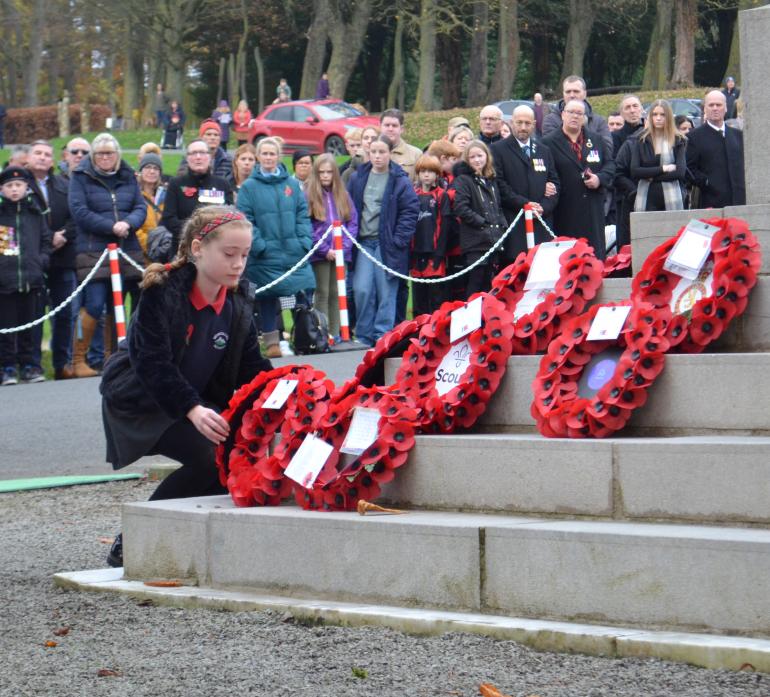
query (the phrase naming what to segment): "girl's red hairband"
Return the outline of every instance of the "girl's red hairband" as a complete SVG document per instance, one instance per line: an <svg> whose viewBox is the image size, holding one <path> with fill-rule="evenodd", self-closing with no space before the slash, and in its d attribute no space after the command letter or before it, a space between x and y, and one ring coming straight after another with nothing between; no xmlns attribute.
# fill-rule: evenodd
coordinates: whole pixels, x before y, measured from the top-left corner
<svg viewBox="0 0 770 697"><path fill-rule="evenodd" d="M245 216L239 212L227 212L219 216L218 216L211 221L205 224L198 235L198 239L202 239L211 232L222 225L229 222L235 221L246 220Z"/></svg>

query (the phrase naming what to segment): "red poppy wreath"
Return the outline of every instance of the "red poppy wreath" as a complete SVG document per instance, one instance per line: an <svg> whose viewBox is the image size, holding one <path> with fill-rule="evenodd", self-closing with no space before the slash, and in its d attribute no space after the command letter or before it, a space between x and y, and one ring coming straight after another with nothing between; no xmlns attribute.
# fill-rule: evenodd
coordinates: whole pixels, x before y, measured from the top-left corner
<svg viewBox="0 0 770 697"><path fill-rule="evenodd" d="M548 437L605 437L624 428L634 409L646 403L647 389L664 367L664 356L669 344L665 332L670 313L666 308L658 309L648 303L632 304L628 301L593 306L585 314L565 322L559 335L554 338L542 360L532 385L534 397L530 411L541 434ZM630 306L631 310L617 339L593 341L587 338L595 317L602 307Z"/></svg>
<svg viewBox="0 0 770 697"><path fill-rule="evenodd" d="M631 268L632 260L632 248L630 244L626 244L621 247L617 253L607 258L604 263L604 269L603 274L605 278L621 272Z"/></svg>
<svg viewBox="0 0 770 697"><path fill-rule="evenodd" d="M352 394L330 401L326 413L314 435L334 447L323 467L309 486L293 482L296 501L302 508L328 511L354 510L360 499L370 500L379 496L381 485L393 479L395 469L404 464L414 443L415 428L419 411L412 400L390 388L374 387L358 387ZM359 454L340 453L357 409L373 410L377 421L376 438ZM287 467L299 448L303 438L282 442L276 449L275 455L283 469Z"/></svg>
<svg viewBox="0 0 770 697"><path fill-rule="evenodd" d="M651 303L657 307L669 307L673 315L668 331L669 342L680 352L695 353L701 352L724 332L732 319L745 311L749 293L756 283L758 271L761 265L761 253L759 243L744 220L732 218L701 221L719 228L711 237L710 252L696 279L687 279L663 268L667 258L686 228L682 227L676 235L657 247L647 258L632 284L632 299Z"/></svg>
<svg viewBox="0 0 770 697"><path fill-rule="evenodd" d="M399 392L411 396L422 410L419 424L424 431L439 432L450 432L459 427L471 427L485 410L487 402L496 390L505 372L507 360L511 354L511 342L514 328L512 315L501 301L486 293L473 295L469 302L478 297L482 298L482 326L453 343L449 341L452 312L466 304L460 301L444 303L431 317L405 352L395 378L395 385Z"/></svg>
<svg viewBox="0 0 770 697"><path fill-rule="evenodd" d="M402 322L382 336L364 355L356 370L354 377L344 383L334 395L340 399L353 393L359 385L364 387L381 386L385 385L385 361L390 358L400 358L408 347L411 339L417 336L421 327L430 320L431 314L422 314L413 319Z"/></svg>
<svg viewBox="0 0 770 697"><path fill-rule="evenodd" d="M226 475L225 483L237 506L275 505L291 494L291 482L285 478L279 459L268 455L268 449L279 429L283 444L301 441L302 435L317 428L326 411L333 384L324 373L309 366L287 366L267 372L268 379L262 378L258 395L248 397L239 405L240 423L230 420L232 437L217 449L217 464L220 469L220 480ZM272 398L281 380L297 380L297 385L279 408L264 408L266 402ZM242 408L248 400L248 407Z"/></svg>
<svg viewBox="0 0 770 697"><path fill-rule="evenodd" d="M515 319L512 353L516 355L532 354L544 351L562 321L582 313L589 300L593 299L603 283L603 263L595 257L592 247L585 240L559 237L554 242L575 242L559 258L559 277L553 288L528 289L524 288L539 245L525 253L521 253L514 263L505 268L493 279L490 294L504 303Z"/></svg>

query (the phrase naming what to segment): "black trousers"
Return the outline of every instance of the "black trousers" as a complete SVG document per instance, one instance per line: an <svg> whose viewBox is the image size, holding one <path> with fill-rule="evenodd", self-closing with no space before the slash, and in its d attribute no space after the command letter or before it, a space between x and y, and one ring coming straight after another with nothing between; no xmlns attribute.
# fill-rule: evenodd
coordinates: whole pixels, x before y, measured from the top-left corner
<svg viewBox="0 0 770 697"><path fill-rule="evenodd" d="M220 484L215 461L215 446L199 432L186 417L176 422L165 431L149 454L158 454L180 462L182 466L164 479L149 500L161 500L225 494L228 490Z"/></svg>
<svg viewBox="0 0 770 697"><path fill-rule="evenodd" d="M34 290L29 292L21 293L17 292L0 294L0 328L11 328L23 325L37 318L40 290ZM34 361L33 341L34 337L34 328L23 331L9 334L0 334L0 368L32 365Z"/></svg>
<svg viewBox="0 0 770 697"><path fill-rule="evenodd" d="M496 268L491 264L480 264L475 267L465 275L466 281L466 292L465 299L467 300L472 294L482 291L489 291L491 287L491 282L496 272ZM468 266L474 260L470 260L467 263Z"/></svg>
<svg viewBox="0 0 770 697"><path fill-rule="evenodd" d="M416 283L412 283L412 304L413 318L423 314L432 314L444 302L446 293L446 283L434 284Z"/></svg>

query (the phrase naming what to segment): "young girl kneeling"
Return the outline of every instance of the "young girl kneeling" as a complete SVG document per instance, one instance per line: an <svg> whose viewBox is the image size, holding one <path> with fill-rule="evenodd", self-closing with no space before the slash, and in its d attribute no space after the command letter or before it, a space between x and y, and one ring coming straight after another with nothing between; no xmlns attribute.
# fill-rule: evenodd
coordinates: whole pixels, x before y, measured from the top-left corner
<svg viewBox="0 0 770 697"><path fill-rule="evenodd" d="M253 315L253 294L248 293L249 282L241 277L251 245L251 224L233 207L209 206L197 209L186 224L175 260L169 264L152 264L145 273L141 298L126 339L106 365L101 386L103 419L107 444L107 460L118 470L146 455L164 455L183 465L161 483L149 500L224 494L215 464L215 447L227 437L230 425L219 415L236 389L272 364L261 356ZM118 535L107 559L111 566L122 566L122 535Z"/></svg>

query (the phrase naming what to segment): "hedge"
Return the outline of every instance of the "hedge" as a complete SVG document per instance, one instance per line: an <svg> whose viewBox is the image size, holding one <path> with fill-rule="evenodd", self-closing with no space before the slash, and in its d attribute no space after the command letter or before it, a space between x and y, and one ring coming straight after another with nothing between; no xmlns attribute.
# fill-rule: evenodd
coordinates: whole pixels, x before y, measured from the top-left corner
<svg viewBox="0 0 770 697"><path fill-rule="evenodd" d="M5 143L29 143L37 139L51 139L59 136L58 117L58 109L57 105L36 107L8 109L5 121L4 139ZM89 131L102 131L105 127L105 121L112 113L107 105L91 105ZM81 134L81 104L70 104L69 110L70 134Z"/></svg>

